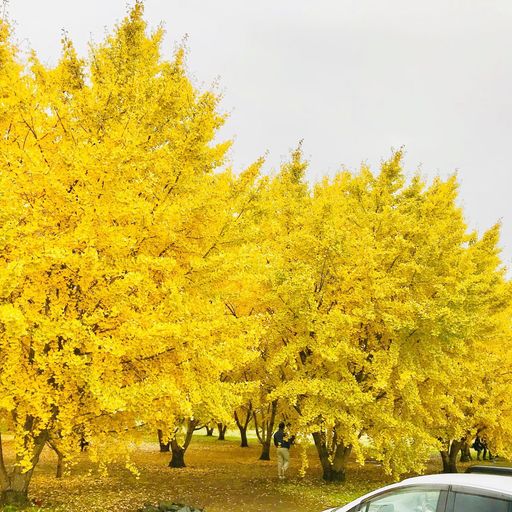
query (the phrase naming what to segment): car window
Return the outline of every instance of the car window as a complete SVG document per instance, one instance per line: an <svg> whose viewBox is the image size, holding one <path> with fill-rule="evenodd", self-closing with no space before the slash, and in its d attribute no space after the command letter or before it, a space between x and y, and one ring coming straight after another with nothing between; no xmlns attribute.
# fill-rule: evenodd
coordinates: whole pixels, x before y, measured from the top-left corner
<svg viewBox="0 0 512 512"><path fill-rule="evenodd" d="M440 491L429 489L422 490L418 489L413 489L409 490L401 490L388 493L370 500L363 505L360 510L364 512L436 512L438 502L440 495Z"/></svg>
<svg viewBox="0 0 512 512"><path fill-rule="evenodd" d="M453 512L508 512L509 508L509 501L497 498L461 493L456 493L455 496Z"/></svg>

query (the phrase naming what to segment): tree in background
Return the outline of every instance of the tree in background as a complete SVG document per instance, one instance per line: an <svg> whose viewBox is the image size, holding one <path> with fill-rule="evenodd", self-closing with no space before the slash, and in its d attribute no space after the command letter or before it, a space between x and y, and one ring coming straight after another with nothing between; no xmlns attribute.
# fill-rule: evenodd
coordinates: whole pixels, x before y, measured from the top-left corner
<svg viewBox="0 0 512 512"><path fill-rule="evenodd" d="M300 430L313 435L323 469L324 480L344 481L348 456L353 452L361 463L369 455L382 461L386 470L395 474L421 470L430 451L439 445L439 428L450 423L447 414L465 416L462 400L456 401L453 396L460 388L460 370L446 370L462 363L482 335L496 336L496 328L489 332L491 308L498 313L503 310L501 270L489 265L485 274L474 255L477 245L487 245L487 235L480 241L468 233L459 208L455 205L456 184L453 178L445 182L437 180L428 188L417 176L407 185L401 169L401 152L396 152L376 176L364 166L357 176L344 172L318 185L310 207L298 201L293 221L299 228L294 235L290 234L281 252L281 265L276 273L280 280L273 289L281 302L272 316L274 337L282 343L272 360L281 368L281 382L271 395L295 408ZM283 226L294 226L283 216Z"/></svg>
<svg viewBox="0 0 512 512"><path fill-rule="evenodd" d="M462 347L451 355L448 371L440 371L427 382L421 384L421 397L429 397L432 392L429 387L435 384L438 401L442 403L434 430L444 444L441 454L444 472L457 472L457 457L465 442L470 444L478 432L492 440L494 446L500 446L500 453L510 457L510 447L506 440L510 438L510 412L502 397L509 391L508 379L502 379L510 364L502 354L508 353L511 341L510 332L510 283L504 279L504 270L499 259L499 226L494 226L479 239L471 237L467 248L464 252L460 275L457 280L457 290L452 293L451 300L462 304L465 314L456 315L464 320L464 342ZM446 383L445 373L450 374L450 382Z"/></svg>

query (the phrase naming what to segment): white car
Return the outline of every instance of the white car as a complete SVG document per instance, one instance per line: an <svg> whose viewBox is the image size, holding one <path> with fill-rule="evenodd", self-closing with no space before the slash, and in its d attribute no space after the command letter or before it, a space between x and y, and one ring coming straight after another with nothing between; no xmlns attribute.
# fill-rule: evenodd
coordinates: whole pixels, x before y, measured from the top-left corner
<svg viewBox="0 0 512 512"><path fill-rule="evenodd" d="M327 509L323 512L512 512L512 468L494 468L490 466L473 466L468 472L461 474L436 474L410 478L398 483L386 486L367 494L344 506Z"/></svg>

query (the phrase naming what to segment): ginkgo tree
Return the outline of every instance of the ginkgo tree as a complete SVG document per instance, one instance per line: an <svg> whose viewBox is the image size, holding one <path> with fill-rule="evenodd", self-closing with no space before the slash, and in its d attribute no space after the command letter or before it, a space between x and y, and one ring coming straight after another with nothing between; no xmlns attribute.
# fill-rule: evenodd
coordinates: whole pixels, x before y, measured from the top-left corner
<svg viewBox="0 0 512 512"><path fill-rule="evenodd" d="M277 175L261 177L253 182L253 194L244 209L244 216L239 226L241 240L233 252L239 255L236 278L232 275L234 287L225 290L224 299L229 310L234 317L245 320L255 330L256 342L252 348L258 355L245 366L228 374L230 381L251 384L255 390L237 412L237 423L242 435L242 446L248 444L244 434L251 419L262 449L260 459L269 461L271 442L276 423L294 414L286 401L281 401L271 394L282 381L282 367L274 360L281 347L281 340L276 338L274 328L280 321L280 311L283 306L277 287L282 278L278 275L288 257L285 247L289 238L299 237L304 213L308 207L308 186L301 180L307 165L302 160L302 152L300 144L291 154L290 161L284 164ZM305 199L302 203L298 203L299 198ZM296 279L301 279L300 271Z"/></svg>
<svg viewBox="0 0 512 512"><path fill-rule="evenodd" d="M11 41L8 25L2 21L0 36L0 414L14 433L16 458L11 464L0 455L1 502L25 502L31 475L46 441L57 438L70 456L73 444L64 442L83 434L100 439L115 431L129 432L136 421L170 424L177 416L193 416L195 405L204 403L217 389L213 384L247 352L239 349L252 334L228 314L215 289L215 275L206 255L218 252L230 201L238 179L219 171L230 143L212 142L224 119L217 111L218 97L210 91L199 93L186 76L183 49L179 48L171 62L160 57L162 29L148 35L141 2L136 2L129 14L103 42L92 45L88 59L79 59L70 40L64 37L62 58L54 69L41 64L34 54L25 65Z"/></svg>
<svg viewBox="0 0 512 512"><path fill-rule="evenodd" d="M464 309L464 342L458 350L452 352L447 371L440 370L427 381L419 383L420 395L423 399L428 397L426 405L431 414L436 414L433 430L438 438L444 440L441 452L444 471L455 472L458 453L465 441L468 445L478 432L492 440L493 449L497 446L502 455L510 456L510 447L507 441L510 437L510 412L503 398L509 391L509 382L505 377L510 369L510 363L504 354L508 354L512 339L510 335L510 304L511 292L510 283L506 281L503 267L500 260L498 247L500 226L496 224L479 239L471 237L464 253L460 272L451 300ZM434 411L430 403L433 387L442 407Z"/></svg>
<svg viewBox="0 0 512 512"><path fill-rule="evenodd" d="M454 402L453 391L460 388L456 372L446 371L474 348L476 341L490 325L487 318L491 304L498 313L507 302L500 300L500 268L490 266L484 277L478 263L470 264L474 237L468 231L460 210L456 205L456 184L453 178L443 182L437 179L429 188L418 176L407 182L401 168L401 152L396 152L375 175L365 166L356 174L344 172L319 184L311 197L304 191L298 196L288 192L282 215L276 207L276 222L281 222L284 236L271 293L275 294L274 307L269 315L275 350L269 367L279 369L281 379L270 396L288 403L296 412L296 429L313 435L323 469L324 480L344 480L349 455L353 452L362 463L368 454L382 461L386 470L396 475L421 468L432 449L439 447L438 429L449 408L452 414L464 414L462 404ZM298 171L295 182L299 188L302 177ZM286 214L295 205L292 221ZM487 336L497 335L499 329L495 328Z"/></svg>

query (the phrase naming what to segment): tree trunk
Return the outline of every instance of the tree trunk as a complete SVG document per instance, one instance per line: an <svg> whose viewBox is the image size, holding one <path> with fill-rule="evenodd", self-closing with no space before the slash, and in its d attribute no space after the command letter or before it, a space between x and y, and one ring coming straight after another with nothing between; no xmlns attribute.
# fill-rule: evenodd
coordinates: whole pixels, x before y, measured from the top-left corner
<svg viewBox="0 0 512 512"><path fill-rule="evenodd" d="M40 455L48 439L48 432L45 430L33 439L29 439L29 435L26 436L24 441L25 447L31 446L32 450L31 463L31 468L26 472L21 466L22 457L16 456L16 463L13 470L9 473L4 463L2 447L2 441L0 436L0 483L1 487L0 502L0 506L7 505L25 506L29 503L28 494L28 490L33 471L39 460ZM27 419L27 424L34 422L31 420Z"/></svg>
<svg viewBox="0 0 512 512"><path fill-rule="evenodd" d="M184 459L185 449L179 445L175 438L170 443L172 451L172 455L171 460L168 467L177 468L181 468L186 467Z"/></svg>
<svg viewBox="0 0 512 512"><path fill-rule="evenodd" d="M12 489L7 489L2 491L0 497L0 506L6 506L11 505L17 507L26 507L30 505L30 501L28 497L28 491L19 491Z"/></svg>
<svg viewBox="0 0 512 512"><path fill-rule="evenodd" d="M258 439L262 446L261 454L258 460L270 460L270 449L277 408L277 400L274 400L268 407L266 412L262 412L262 420L260 424L256 410L253 415L255 425L255 429Z"/></svg>
<svg viewBox="0 0 512 512"><path fill-rule="evenodd" d="M47 443L48 445L54 452L57 456L56 474L56 478L62 478L63 474L63 455L62 453L54 442L49 440Z"/></svg>
<svg viewBox="0 0 512 512"><path fill-rule="evenodd" d="M352 449L352 445L345 446L343 442L337 441L335 436L333 447L333 454L332 458L330 457L329 450L327 446L325 433L321 432L316 432L312 434L322 467L323 473L323 479L327 482L344 482L346 478L346 466Z"/></svg>
<svg viewBox="0 0 512 512"><path fill-rule="evenodd" d="M56 477L57 479L62 478L63 474L63 458L62 453L58 453L58 458L56 468Z"/></svg>
<svg viewBox="0 0 512 512"><path fill-rule="evenodd" d="M464 438L462 444L461 449L461 453L460 462L468 462L472 460L469 443L466 438Z"/></svg>
<svg viewBox="0 0 512 512"><path fill-rule="evenodd" d="M249 405L246 411L245 417L242 422L239 418L236 410L234 414L235 421L239 429L241 437L241 442L240 447L249 447L248 443L247 434L247 430L252 414L252 406L249 402Z"/></svg>
<svg viewBox="0 0 512 512"><path fill-rule="evenodd" d="M271 460L270 455L270 439L263 444L262 443L262 448L259 460L263 460L267 461Z"/></svg>
<svg viewBox="0 0 512 512"><path fill-rule="evenodd" d="M206 435L209 436L213 436L213 434L214 428L212 427L205 426L206 430Z"/></svg>
<svg viewBox="0 0 512 512"><path fill-rule="evenodd" d="M462 445L462 440L452 440L448 442L447 449L440 451L443 465L443 473L458 473L457 464L457 457Z"/></svg>
<svg viewBox="0 0 512 512"><path fill-rule="evenodd" d="M217 424L219 433L218 438L218 440L223 441L225 440L225 435L227 428L227 426L222 424L223 423L219 423Z"/></svg>
<svg viewBox="0 0 512 512"><path fill-rule="evenodd" d="M444 450L442 450L441 449L440 454L442 461L442 472L445 473L450 473L449 468L449 460L448 451Z"/></svg>
<svg viewBox="0 0 512 512"><path fill-rule="evenodd" d="M164 452L169 452L170 450L170 442L169 440L166 444L164 441L164 437L163 432L160 428L157 432L158 436L159 446L159 450L161 453Z"/></svg>
<svg viewBox="0 0 512 512"><path fill-rule="evenodd" d="M198 420L188 419L186 423L187 424L187 428L183 445L179 444L176 436L177 431L171 440L170 445L172 453L171 461L169 463L169 467L176 468L181 468L186 467L185 463L184 458L185 453L189 445L196 427L198 423Z"/></svg>
<svg viewBox="0 0 512 512"><path fill-rule="evenodd" d="M239 427L240 430L241 442L240 446L243 447L249 447L248 443L247 434L247 428L245 427Z"/></svg>

